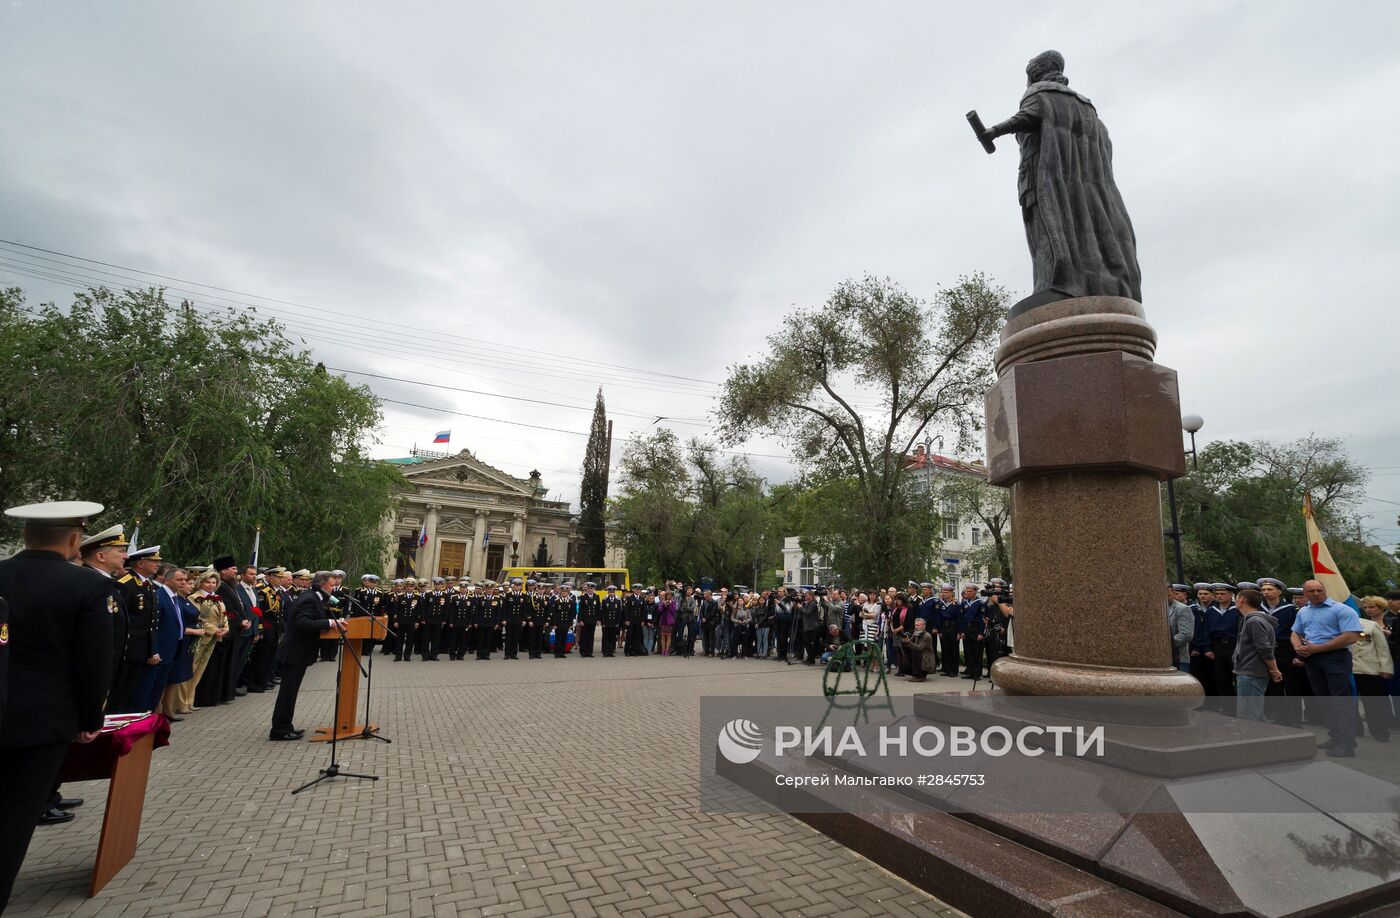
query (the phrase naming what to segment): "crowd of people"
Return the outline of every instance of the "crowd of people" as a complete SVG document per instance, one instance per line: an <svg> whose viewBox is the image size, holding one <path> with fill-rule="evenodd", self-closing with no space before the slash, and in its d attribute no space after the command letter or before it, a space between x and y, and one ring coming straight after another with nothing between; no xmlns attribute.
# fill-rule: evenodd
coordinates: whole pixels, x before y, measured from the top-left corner
<svg viewBox="0 0 1400 918"><path fill-rule="evenodd" d="M70 821L83 801L61 797L58 775L68 745L95 740L108 715L158 711L173 722L252 693L278 691L269 738L278 742L303 738L293 721L298 688L310 663L335 656L340 643L323 639L359 616L383 616L387 624L361 648L399 661L488 660L499 651L505 660L649 655L770 660L810 665L883 667L918 682L935 673L977 681L1014 645L1014 604L1009 583L995 579L982 586L921 583L863 591L838 588L716 589L668 581L661 587L550 583L546 573L505 583L381 578L367 573L352 590L344 572L240 565L231 554L194 567L163 560L159 545L135 548L118 525L89 536L85 522L101 505L63 501L6 510L24 521L24 551L0 563L0 909L5 902L36 825ZM1315 579L1293 589L1267 576L1255 582L1170 584L1165 617L1176 666L1199 680L1210 707L1245 718L1327 725L1329 755L1355 754L1358 696L1370 737L1386 743L1394 723L1400 592L1361 598L1362 613L1332 599ZM26 686L23 693L4 693L11 683Z"/></svg>
<svg viewBox="0 0 1400 918"><path fill-rule="evenodd" d="M492 581L447 583L445 579L395 579L383 590L376 575L366 574L346 604L357 612L387 615L390 631L379 651L400 661L486 659L499 650L507 660L567 656L576 640L580 658L649 655L735 659L770 659L814 665L828 662L843 643L856 640L881 649L887 669L921 682L934 672L978 680L999 654L1009 650L1014 611L1008 586L996 579L981 589L969 584L958 599L951 584L910 583L904 592L893 587L866 592L820 587L754 591L745 586L714 589L668 581L661 587L558 583L518 577L503 585Z"/></svg>
<svg viewBox="0 0 1400 918"><path fill-rule="evenodd" d="M49 502L5 511L24 521L24 549L0 564L0 910L2 911L36 826L70 822L83 801L62 796L58 776L67 749L72 742L91 743L102 730L106 717L157 711L176 723L199 711L291 681L291 705L306 665L313 660L323 630L344 625L335 614L301 622L296 635L286 632L299 601L319 612L318 589L329 594L337 591L344 574L241 565L231 556L216 558L210 565L181 566L162 559L159 544L140 548L130 545L120 524L92 534L86 532L86 518L101 511L101 505L85 502ZM310 640L314 656L298 653ZM6 692L8 685L24 685L24 692Z"/></svg>
<svg viewBox="0 0 1400 918"><path fill-rule="evenodd" d="M1359 611L1329 597L1325 586L1315 579L1290 589L1278 578L1264 577L1256 581L1173 584L1168 588L1167 621L1176 666L1199 680L1210 708L1253 720L1269 719L1288 727L1311 723L1327 726L1330 738L1321 745L1330 756L1349 757L1355 755L1356 737L1364 731L1377 742L1388 742L1398 713L1394 699L1400 692L1394 662L1400 654L1400 590L1359 599ZM1365 716L1364 728L1357 718L1358 702Z"/></svg>

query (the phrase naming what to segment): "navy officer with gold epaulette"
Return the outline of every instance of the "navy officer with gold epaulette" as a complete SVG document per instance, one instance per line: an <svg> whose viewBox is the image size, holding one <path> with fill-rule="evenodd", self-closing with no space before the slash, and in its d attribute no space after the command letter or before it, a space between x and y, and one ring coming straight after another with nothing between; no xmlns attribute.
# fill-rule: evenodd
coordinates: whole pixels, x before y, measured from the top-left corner
<svg viewBox="0 0 1400 918"><path fill-rule="evenodd" d="M255 643L247 665L247 680L249 693L263 693L273 688L276 675L276 651L283 632L283 603L280 588L287 572L285 567L275 566L263 570L262 581L255 589L258 607L261 611L260 639Z"/></svg>
<svg viewBox="0 0 1400 918"><path fill-rule="evenodd" d="M117 608L111 580L96 571L70 563L78 557L87 518L103 511L102 505L83 501L65 501L10 508L5 515L23 520L24 551L0 563L0 593L9 605L10 620L4 627L9 656L9 684L22 685L25 691L10 694L0 727L0 911L4 910L39 818L55 785L70 742L91 743L102 727L104 701L111 685L114 612Z"/></svg>
<svg viewBox="0 0 1400 918"><path fill-rule="evenodd" d="M107 580L112 601L110 605L112 645L110 649L111 661L108 669L114 684L109 685L107 698L109 706L114 693L116 679L120 676L125 658L128 630L128 619L124 600L116 585L116 576L124 572L129 544L125 538L122 525L118 524L81 539L79 551L82 566L103 576Z"/></svg>
<svg viewBox="0 0 1400 918"><path fill-rule="evenodd" d="M135 711L136 688L147 667L159 663L153 657L158 614L153 576L159 565L159 546L128 552L126 563L127 571L117 577L117 588L123 599L127 620L127 639L121 667L114 682L107 709L108 713L126 713Z"/></svg>

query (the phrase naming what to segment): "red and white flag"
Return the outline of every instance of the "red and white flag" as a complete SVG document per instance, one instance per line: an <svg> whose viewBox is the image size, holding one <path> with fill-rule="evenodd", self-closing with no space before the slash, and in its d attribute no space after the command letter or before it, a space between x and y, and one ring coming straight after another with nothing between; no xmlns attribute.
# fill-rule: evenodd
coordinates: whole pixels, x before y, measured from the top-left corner
<svg viewBox="0 0 1400 918"><path fill-rule="evenodd" d="M1360 609L1323 539L1316 523L1310 495L1304 495L1303 511L1314 578L1323 583L1329 597L1335 601Z"/></svg>

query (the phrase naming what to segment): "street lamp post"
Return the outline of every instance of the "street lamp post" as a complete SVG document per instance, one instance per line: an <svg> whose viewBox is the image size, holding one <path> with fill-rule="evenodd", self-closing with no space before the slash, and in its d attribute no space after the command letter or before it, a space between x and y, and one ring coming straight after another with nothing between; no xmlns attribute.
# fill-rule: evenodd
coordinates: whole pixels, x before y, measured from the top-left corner
<svg viewBox="0 0 1400 918"><path fill-rule="evenodd" d="M1203 419L1198 415L1187 415L1182 418L1182 424L1183 428L1190 436L1191 447L1190 452L1192 460L1193 471L1198 470L1197 454L1195 440L1195 433L1203 427Z"/></svg>
<svg viewBox="0 0 1400 918"><path fill-rule="evenodd" d="M1171 528L1167 533L1173 541L1178 583L1186 583L1184 568L1181 534L1173 479L1168 479L1167 486L1171 519ZM1189 434L1191 439L1191 452L1193 471L1198 470L1194 434L1203 427L1203 419L1197 415L1185 415L1181 421L1183 430Z"/></svg>
<svg viewBox="0 0 1400 918"><path fill-rule="evenodd" d="M511 559L511 567L518 567L518 552L519 544L518 540L512 540L511 545L512 550Z"/></svg>

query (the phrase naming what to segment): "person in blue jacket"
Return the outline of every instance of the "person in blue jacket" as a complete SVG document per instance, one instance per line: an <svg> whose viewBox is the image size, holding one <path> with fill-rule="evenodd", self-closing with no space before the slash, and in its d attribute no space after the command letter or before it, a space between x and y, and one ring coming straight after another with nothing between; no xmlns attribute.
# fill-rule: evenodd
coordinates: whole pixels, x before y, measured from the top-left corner
<svg viewBox="0 0 1400 918"><path fill-rule="evenodd" d="M985 651L986 631L987 626L984 603L978 596L978 588L974 585L968 585L963 588L963 598L959 603L960 613L959 632L963 651L965 667L962 678L977 680L982 677L982 662Z"/></svg>
<svg viewBox="0 0 1400 918"><path fill-rule="evenodd" d="M942 675L949 677L958 676L961 607L955 599L952 585L945 583L940 586L939 595L941 606L937 622L941 670Z"/></svg>

